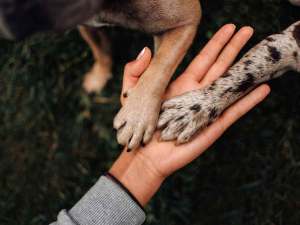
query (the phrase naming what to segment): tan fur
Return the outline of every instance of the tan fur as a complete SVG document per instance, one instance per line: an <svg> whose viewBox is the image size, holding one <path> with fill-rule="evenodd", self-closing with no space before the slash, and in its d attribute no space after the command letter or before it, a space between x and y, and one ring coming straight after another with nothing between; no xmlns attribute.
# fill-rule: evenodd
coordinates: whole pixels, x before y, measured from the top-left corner
<svg viewBox="0 0 300 225"><path fill-rule="evenodd" d="M201 17L201 8L198 0L107 0L103 1L102 8L98 15L86 22L86 25L92 27L100 27L107 24L120 26L142 31L150 34L154 36L155 46L155 55L149 67L142 76L134 89L129 91L127 101L114 120L114 126L118 131L118 142L124 145L128 144L129 148L133 149L139 146L141 142L147 143L151 138L155 130L160 109L162 96L174 72L190 46L196 33L198 24ZM101 70L106 67L106 63L101 63L103 59L110 59L110 55L106 54L96 40L95 34L86 28L80 28L83 36L93 51L96 63L91 73L87 75L87 79L94 80L90 77L96 77L100 78ZM86 88L90 91L98 86L88 82ZM110 60L109 61L107 70L110 70ZM108 78L102 78L105 82ZM102 84L97 87L102 86L103 82L99 82Z"/></svg>
<svg viewBox="0 0 300 225"><path fill-rule="evenodd" d="M110 51L110 43L105 34L100 30L95 30L95 29L83 26L80 26L79 29L81 35L91 48L94 57L95 63L90 71L84 76L84 80L83 87L88 93L99 92L104 88L108 80L112 78L112 61Z"/></svg>

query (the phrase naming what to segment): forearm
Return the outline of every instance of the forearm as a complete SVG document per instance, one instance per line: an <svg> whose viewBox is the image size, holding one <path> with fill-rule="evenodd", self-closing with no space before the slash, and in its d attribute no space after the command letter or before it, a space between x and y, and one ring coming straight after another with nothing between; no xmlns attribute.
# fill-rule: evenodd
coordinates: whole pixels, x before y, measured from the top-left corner
<svg viewBox="0 0 300 225"><path fill-rule="evenodd" d="M138 153L132 157L131 156L132 153L127 153L124 151L119 158L112 167L109 172L134 196L139 203L143 206L147 205L147 204L159 189L166 177L164 177L154 170L149 160L145 159L143 155ZM143 151L142 149L138 151Z"/></svg>
<svg viewBox="0 0 300 225"><path fill-rule="evenodd" d="M8 0L0 3L0 36L7 39L20 39L38 31L51 30L58 30L58 31L74 27L79 24L84 22L90 18L96 13L97 13L102 4L102 0L34 0L36 1L28 0L22 1Z"/></svg>
<svg viewBox="0 0 300 225"><path fill-rule="evenodd" d="M149 160L146 159L141 155L133 153L127 153L125 149L109 171L109 174L100 178L100 179L95 185L70 211L62 210L58 216L57 221L50 225L100 225L139 225L143 223L145 219L145 214L143 211L142 207L146 205L159 189L165 178L154 170L153 170Z"/></svg>
<svg viewBox="0 0 300 225"><path fill-rule="evenodd" d="M121 186L106 176L103 176L70 211L63 210L59 214L56 222L55 222L50 225L141 225L145 220L145 214L142 209Z"/></svg>

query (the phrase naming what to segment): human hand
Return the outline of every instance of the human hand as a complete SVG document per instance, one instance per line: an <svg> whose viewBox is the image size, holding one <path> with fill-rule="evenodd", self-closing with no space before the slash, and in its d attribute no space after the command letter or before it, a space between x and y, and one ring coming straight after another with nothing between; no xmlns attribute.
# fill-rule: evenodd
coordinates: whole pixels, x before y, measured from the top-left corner
<svg viewBox="0 0 300 225"><path fill-rule="evenodd" d="M200 133L189 143L180 146L176 146L175 142L161 142L158 140L159 136L159 132L157 132L150 143L146 146L128 153L125 149L110 171L137 199L142 205L146 204L156 192L164 180L175 171L185 166L197 158L213 144L230 126L264 99L270 93L270 88L266 85L262 85L253 91L226 110L220 118ZM235 25L229 24L222 27L213 37L188 67L185 72L172 83L166 92L165 99L167 99L186 92L204 87L210 84L219 77L226 72L242 48L247 42L253 34L253 29L249 27L245 27L241 29L235 34ZM136 60L128 64L125 69L123 87L123 93L134 86L137 82L140 76L150 63L151 59L151 53L149 49L145 48L143 54ZM123 103L127 99L121 96L121 102Z"/></svg>

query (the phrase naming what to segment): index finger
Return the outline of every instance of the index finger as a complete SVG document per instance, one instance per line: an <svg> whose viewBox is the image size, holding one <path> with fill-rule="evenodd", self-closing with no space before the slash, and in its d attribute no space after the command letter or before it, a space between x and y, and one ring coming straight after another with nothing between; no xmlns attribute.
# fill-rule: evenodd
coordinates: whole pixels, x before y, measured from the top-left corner
<svg viewBox="0 0 300 225"><path fill-rule="evenodd" d="M224 47L230 40L233 35L236 28L237 27L233 24L228 24L220 28L217 32L206 45L200 53L199 53L188 67L184 73L189 74L197 81L201 80L202 78L207 72L211 66L216 60L220 53Z"/></svg>

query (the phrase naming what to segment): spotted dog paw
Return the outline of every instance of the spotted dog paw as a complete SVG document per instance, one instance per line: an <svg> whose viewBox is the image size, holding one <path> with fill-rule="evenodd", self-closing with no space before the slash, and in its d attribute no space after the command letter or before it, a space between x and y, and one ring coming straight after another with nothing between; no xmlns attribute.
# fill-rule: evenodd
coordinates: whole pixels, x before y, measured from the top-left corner
<svg viewBox="0 0 300 225"><path fill-rule="evenodd" d="M197 131L204 128L214 121L215 121L222 111L219 98L210 94L205 90L197 90L185 94L171 99L163 103L162 108L162 112L159 119L158 126L159 129L162 129L161 136L161 141L166 141L177 140L177 144L182 144L188 142L193 136Z"/></svg>
<svg viewBox="0 0 300 225"><path fill-rule="evenodd" d="M183 95L176 97L165 102L162 107L162 112L159 119L158 126L162 130L161 137L163 141L177 140L178 144L188 142L195 133L217 119L220 114L228 107L246 94L259 84L278 77L290 70L300 71L299 57L300 41L300 22L298 21L290 26L289 28L279 34L275 34L268 37L254 47L224 74L218 79L205 89L193 91Z"/></svg>
<svg viewBox="0 0 300 225"><path fill-rule="evenodd" d="M177 140L178 144L188 142L193 135L199 130L205 127L210 123L217 119L220 114L229 106L245 95L259 84L278 77L290 70L300 71L300 21L298 21L279 34L275 34L268 37L254 47L243 57L224 74L205 89L193 91L183 95L176 97L165 102L162 107L162 112L159 119L158 126L162 130L161 137L163 141Z"/></svg>

